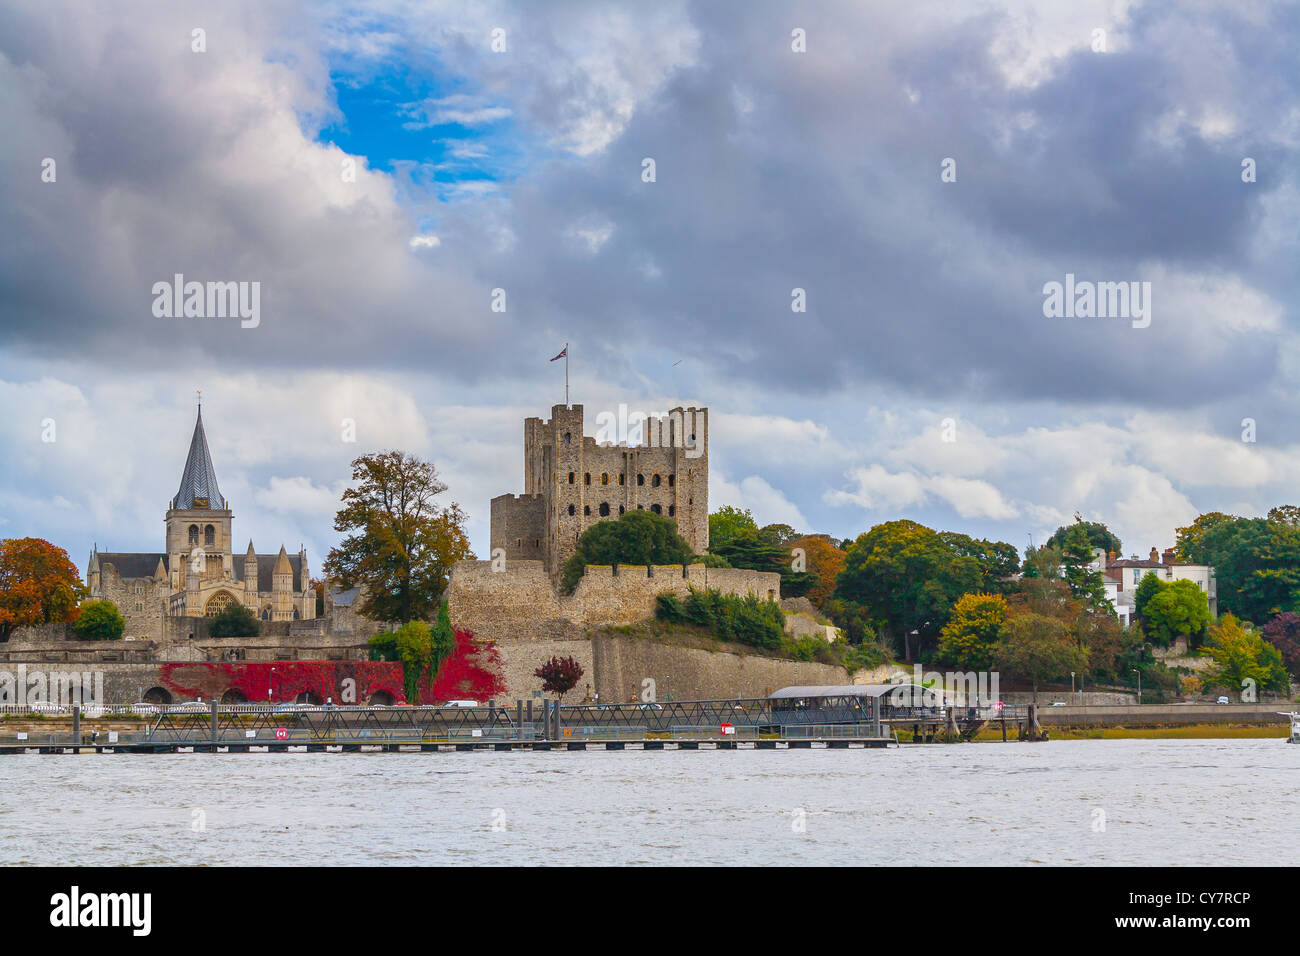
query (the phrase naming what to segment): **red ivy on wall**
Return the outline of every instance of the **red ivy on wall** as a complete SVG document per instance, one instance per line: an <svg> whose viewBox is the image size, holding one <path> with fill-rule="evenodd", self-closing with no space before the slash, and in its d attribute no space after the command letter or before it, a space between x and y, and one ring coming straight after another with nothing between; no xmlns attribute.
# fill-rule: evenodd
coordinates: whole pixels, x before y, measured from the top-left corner
<svg viewBox="0 0 1300 956"><path fill-rule="evenodd" d="M305 692L322 702L332 698L335 704L344 703L344 680L350 678L355 682L356 703L365 705L375 693L386 692L397 702L405 702L401 664L392 662L372 661L277 661L273 662L180 662L160 664L161 684L178 697L189 698L219 699L229 690L237 690L251 703L292 701Z"/></svg>
<svg viewBox="0 0 1300 956"><path fill-rule="evenodd" d="M506 687L503 679L500 657L494 641L477 642L469 631L456 630L453 651L441 667L431 687L426 679L420 682L421 699L427 703L439 703L454 699L474 699L481 703L505 693Z"/></svg>

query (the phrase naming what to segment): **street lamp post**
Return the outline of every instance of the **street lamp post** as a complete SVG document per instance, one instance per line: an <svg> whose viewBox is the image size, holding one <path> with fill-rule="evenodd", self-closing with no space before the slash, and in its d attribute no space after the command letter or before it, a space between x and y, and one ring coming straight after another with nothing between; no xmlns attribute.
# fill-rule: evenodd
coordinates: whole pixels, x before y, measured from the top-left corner
<svg viewBox="0 0 1300 956"><path fill-rule="evenodd" d="M1076 672L1072 671L1071 673L1072 687L1071 693L1073 698L1075 692L1075 676Z"/></svg>
<svg viewBox="0 0 1300 956"><path fill-rule="evenodd" d="M1131 670L1137 675L1138 693L1138 703L1140 706L1142 701L1141 680L1141 672L1135 668Z"/></svg>

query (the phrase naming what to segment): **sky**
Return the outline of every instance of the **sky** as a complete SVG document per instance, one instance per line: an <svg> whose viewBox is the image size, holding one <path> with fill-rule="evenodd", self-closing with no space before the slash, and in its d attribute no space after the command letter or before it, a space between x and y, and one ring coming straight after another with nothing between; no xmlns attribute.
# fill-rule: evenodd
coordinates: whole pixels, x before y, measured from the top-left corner
<svg viewBox="0 0 1300 956"><path fill-rule="evenodd" d="M1175 529L1208 510L1252 516L1300 499L1300 68L1300 4L1275 2L688 2L64 3L41 0L0 6L0 538L39 535L66 549L83 570L89 550L160 551L166 506L179 484L200 390L217 479L235 514L234 535L266 552L305 546L314 573L338 537L331 524L355 456L396 447L431 460L468 517L472 546L486 558L490 498L522 491L522 420L564 402L564 363L547 361L568 342L572 401L585 405L589 435L600 411L710 407L710 505L748 507L758 520L847 538L898 517L1024 546L1078 515L1108 524L1131 554L1173 545ZM184 281L259 283L258 319L159 315L155 285ZM1045 308L1049 283L1139 283L1149 315L1060 316Z"/></svg>

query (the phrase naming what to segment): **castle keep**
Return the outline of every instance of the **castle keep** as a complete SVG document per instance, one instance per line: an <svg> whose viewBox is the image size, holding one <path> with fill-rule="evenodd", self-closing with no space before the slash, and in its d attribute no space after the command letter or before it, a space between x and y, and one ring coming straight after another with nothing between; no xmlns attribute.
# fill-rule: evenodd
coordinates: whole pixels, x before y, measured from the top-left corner
<svg viewBox="0 0 1300 956"><path fill-rule="evenodd" d="M295 621L315 618L315 594L311 587L305 549L290 556L282 545L278 555L255 553L251 539L246 552L237 558L232 549L232 512L219 489L202 421L200 408L178 491L165 515L165 551L160 553L91 553L86 572L91 598L113 601L126 621L125 635L158 640L164 631L164 618L213 617L230 604L244 604L263 621Z"/></svg>
<svg viewBox="0 0 1300 956"><path fill-rule="evenodd" d="M524 421L524 495L501 495L491 500L490 542L493 553L502 548L508 561L539 560L550 574L556 575L575 550L580 535L598 521L616 518L630 510L644 509L673 518L681 535L698 554L708 548L708 479L707 408L675 408L663 416L647 418L642 425L642 444L600 442L583 434L583 405L554 405L549 421L532 416Z"/></svg>

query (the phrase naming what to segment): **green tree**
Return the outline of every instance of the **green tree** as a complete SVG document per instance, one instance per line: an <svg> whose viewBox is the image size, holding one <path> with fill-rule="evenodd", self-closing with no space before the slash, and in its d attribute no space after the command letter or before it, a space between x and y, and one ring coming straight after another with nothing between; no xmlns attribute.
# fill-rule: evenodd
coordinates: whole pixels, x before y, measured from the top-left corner
<svg viewBox="0 0 1300 956"><path fill-rule="evenodd" d="M616 520L600 521L588 528L579 539L575 552L566 562L562 570L561 586L565 593L572 593L588 565L650 565L687 564L694 558L692 548L678 533L675 521L650 511L636 510L627 512Z"/></svg>
<svg viewBox="0 0 1300 956"><path fill-rule="evenodd" d="M1145 633L1155 643L1167 647L1178 635L1187 635L1194 646L1199 644L1213 620L1209 610L1207 596L1194 581L1178 580L1170 582L1160 582L1158 589L1144 605L1145 622L1144 627Z"/></svg>
<svg viewBox="0 0 1300 956"><path fill-rule="evenodd" d="M71 626L78 637L84 640L116 640L121 638L125 627L125 621L114 603L106 600L96 600L83 604L77 617Z"/></svg>
<svg viewBox="0 0 1300 956"><path fill-rule="evenodd" d="M352 479L358 486L346 489L333 528L348 535L328 554L323 568L345 588L364 586L358 612L372 620L409 622L433 616L447 584L450 571L455 562L473 557L465 530L466 516L456 503L441 507L433 500L447 488L438 478L435 466L399 450L361 456L352 462Z"/></svg>
<svg viewBox="0 0 1300 956"><path fill-rule="evenodd" d="M260 634L260 623L252 610L242 604L230 603L208 621L208 636L213 637L250 637Z"/></svg>
<svg viewBox="0 0 1300 956"><path fill-rule="evenodd" d="M835 597L866 607L881 630L900 645L905 659L912 659L914 633L917 638L917 652L931 646L950 615L952 607L962 594L978 590L982 576L979 563L973 558L957 555L936 531L907 519L879 524L859 537L848 550L846 565L838 579Z"/></svg>
<svg viewBox="0 0 1300 956"><path fill-rule="evenodd" d="M1004 634L1007 607L1005 598L1001 595L984 593L971 593L961 596L954 605L951 617L941 632L937 658L937 662L968 670L985 671L992 669L998 644Z"/></svg>
<svg viewBox="0 0 1300 956"><path fill-rule="evenodd" d="M375 635L369 641L371 649L370 655L372 660L396 661L402 663L405 695L407 703L419 703L419 681L422 676L427 676L432 680L433 675L430 670L433 659L433 647L430 628L424 621L408 621L396 630Z"/></svg>
<svg viewBox="0 0 1300 956"><path fill-rule="evenodd" d="M430 633L430 660L428 670L431 682L436 678L443 664L453 654L455 643L455 633L450 621L448 601L444 600L440 603L437 620Z"/></svg>
<svg viewBox="0 0 1300 956"><path fill-rule="evenodd" d="M1058 580L1061 576L1062 552L1059 547L1043 545L1037 547L1031 546L1026 549L1021 575L1025 578L1047 580Z"/></svg>
<svg viewBox="0 0 1300 956"><path fill-rule="evenodd" d="M1273 589L1266 586L1257 573L1264 565L1264 554L1274 530L1264 518L1230 518L1209 524L1202 537L1196 562L1213 566L1216 572L1218 603L1221 611L1231 613L1244 620L1264 622L1271 616L1275 603Z"/></svg>
<svg viewBox="0 0 1300 956"><path fill-rule="evenodd" d="M996 657L998 666L1012 675L1032 682L1034 702L1037 703L1039 685L1050 680L1059 680L1073 671L1082 671L1087 663L1087 651L1078 644L1065 623L1059 619L1041 614L1030 612L1011 618L1006 625L1006 635L999 645Z"/></svg>
<svg viewBox="0 0 1300 956"><path fill-rule="evenodd" d="M1137 623L1145 625L1146 621L1146 609L1150 599L1162 588L1162 583L1158 575L1153 571L1148 571L1142 578L1135 593L1134 602L1134 618Z"/></svg>
<svg viewBox="0 0 1300 956"><path fill-rule="evenodd" d="M758 525L748 509L740 509L730 505L721 507L709 515L709 539L711 552L718 553L718 548L723 547L738 535L745 531L758 532Z"/></svg>
<svg viewBox="0 0 1300 956"><path fill-rule="evenodd" d="M974 539L967 535L955 532L939 532L941 536L958 557L971 557L979 564L981 575L980 590L992 594L1007 594L1014 586L1014 577L1020 568L1020 554L1014 546L1006 542L997 542L984 539Z"/></svg>
<svg viewBox="0 0 1300 956"><path fill-rule="evenodd" d="M1076 513L1074 524L1059 527L1044 544L1049 547L1058 547L1065 550L1067 540L1077 528L1083 531L1088 549L1101 548L1107 553L1114 552L1117 556L1122 555L1122 540L1108 529L1104 523L1085 521Z"/></svg>
<svg viewBox="0 0 1300 956"><path fill-rule="evenodd" d="M1205 542L1206 536L1218 526L1239 520L1229 515L1218 512L1210 512L1197 517L1190 526L1176 528L1175 554L1180 561L1193 564L1211 564Z"/></svg>
<svg viewBox="0 0 1300 956"><path fill-rule="evenodd" d="M1064 533L1058 544L1049 539L1049 545L1060 547L1062 556L1062 575L1073 596L1083 601L1090 607L1100 608L1107 603L1102 573L1090 564L1094 561L1093 548L1101 545L1093 545L1089 532L1090 523L1077 519L1071 527L1058 529L1058 534Z"/></svg>
<svg viewBox="0 0 1300 956"><path fill-rule="evenodd" d="M1289 688L1289 680L1278 649L1264 640L1263 636L1252 628L1246 628L1233 614L1226 614L1210 629L1206 650L1215 664L1205 675L1205 684L1223 686L1239 691L1253 683L1257 688L1286 692Z"/></svg>

